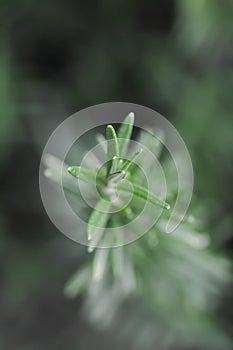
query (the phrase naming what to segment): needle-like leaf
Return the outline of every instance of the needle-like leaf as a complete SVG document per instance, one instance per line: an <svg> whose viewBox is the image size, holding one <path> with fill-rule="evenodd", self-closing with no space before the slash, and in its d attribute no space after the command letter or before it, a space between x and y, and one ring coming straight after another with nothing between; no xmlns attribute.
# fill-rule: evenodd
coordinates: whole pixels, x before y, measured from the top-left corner
<svg viewBox="0 0 233 350"><path fill-rule="evenodd" d="M97 203L90 216L88 223L87 233L88 235L88 240L90 240L96 236L98 237L98 241L93 243L97 244L105 230L109 217L109 213L111 206L111 202L106 200L105 198L101 197Z"/></svg>
<svg viewBox="0 0 233 350"><path fill-rule="evenodd" d="M121 277L124 272L124 254L123 247L121 246L112 250L111 256L112 258L112 262L113 272L116 277Z"/></svg>
<svg viewBox="0 0 233 350"><path fill-rule="evenodd" d="M108 158L107 167L107 176L108 176L111 170L114 156L115 157L119 157L119 149L117 136L115 130L112 125L108 125L106 129L106 138L108 142L107 147L107 160Z"/></svg>
<svg viewBox="0 0 233 350"><path fill-rule="evenodd" d="M108 183L111 184L115 183L123 179L126 173L124 172L126 171L118 171L112 174L108 177Z"/></svg>
<svg viewBox="0 0 233 350"><path fill-rule="evenodd" d="M170 205L166 202L162 200L157 196L153 194L145 188L144 187L137 184L133 183L133 192L136 196L148 201L153 204L158 205L166 209L170 209ZM132 190L131 186L129 186L129 183L124 181L120 181L118 185L118 189L127 192L131 192Z"/></svg>
<svg viewBox="0 0 233 350"><path fill-rule="evenodd" d="M126 207L124 210L125 216L126 214L127 219L132 220L134 216L133 213L132 209L130 207Z"/></svg>
<svg viewBox="0 0 233 350"><path fill-rule="evenodd" d="M96 173L88 169L77 166L72 166L67 169L70 174L75 177L87 183L94 185L100 185L104 183L103 178L102 180L100 176L96 176Z"/></svg>
<svg viewBox="0 0 233 350"><path fill-rule="evenodd" d="M92 273L92 277L94 281L100 281L104 276L105 272L107 268L108 257L109 253L109 249L99 249L97 250L96 250L93 262Z"/></svg>
<svg viewBox="0 0 233 350"><path fill-rule="evenodd" d="M54 156L50 154L46 154L44 158L44 163L46 167L44 174L47 178L51 180L54 184L62 186L68 192L73 194L78 197L80 196L80 192L76 182L74 178L70 177L66 170L68 166L68 165L62 162L57 158Z"/></svg>
<svg viewBox="0 0 233 350"><path fill-rule="evenodd" d="M112 160L112 164L111 173L117 172L118 170L119 162L120 158L116 156L114 156Z"/></svg>
<svg viewBox="0 0 233 350"><path fill-rule="evenodd" d="M118 131L119 144L120 156L122 158L124 158L126 153L127 149L131 136L132 133L135 116L133 112L130 112L124 120L121 125Z"/></svg>
<svg viewBox="0 0 233 350"><path fill-rule="evenodd" d="M91 275L90 270L88 266L85 266L85 267L79 270L69 279L65 286L64 291L65 295L70 298L73 298L79 295L85 288Z"/></svg>
<svg viewBox="0 0 233 350"><path fill-rule="evenodd" d="M126 171L127 171L130 166L135 160L142 152L143 150L141 149L135 153L132 157L125 162L121 168L122 172L123 170Z"/></svg>

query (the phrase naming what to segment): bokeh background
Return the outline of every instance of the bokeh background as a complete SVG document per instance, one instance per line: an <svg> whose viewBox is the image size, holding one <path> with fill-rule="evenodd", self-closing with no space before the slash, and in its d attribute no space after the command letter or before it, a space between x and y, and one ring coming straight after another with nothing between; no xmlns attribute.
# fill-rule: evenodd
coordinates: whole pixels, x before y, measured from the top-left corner
<svg viewBox="0 0 233 350"><path fill-rule="evenodd" d="M48 137L57 125L74 112L94 104L113 101L126 101L144 105L156 110L172 122L181 134L187 145L192 157L195 175L195 206L201 205L201 217L207 231L211 234L213 249L231 259L233 242L233 193L232 189L233 167L233 96L233 2L229 0L161 0L147 1L119 0L53 1L0 0L0 191L1 195L0 226L1 237L0 244L1 273L0 304L0 350L58 350L128 348L127 342L116 335L113 327L103 333L90 326L81 315L82 298L71 301L64 297L63 286L69 276L87 257L86 249L70 241L56 230L45 213L39 196L38 173L41 153ZM230 337L233 315L231 289L221 296L219 314L227 333Z"/></svg>

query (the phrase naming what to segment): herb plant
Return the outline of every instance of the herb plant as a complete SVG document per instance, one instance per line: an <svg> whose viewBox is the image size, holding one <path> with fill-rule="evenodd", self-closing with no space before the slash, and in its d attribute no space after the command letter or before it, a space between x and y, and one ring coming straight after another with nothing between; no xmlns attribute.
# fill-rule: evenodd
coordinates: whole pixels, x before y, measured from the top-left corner
<svg viewBox="0 0 233 350"><path fill-rule="evenodd" d="M169 192L165 201L155 194L159 185L153 165L149 162L142 149L137 149L131 158L127 160L127 152L133 128L134 114L130 112L117 131L109 124L106 129L106 138L102 135L97 135L97 141L101 143L107 140L106 163L104 167L97 168L96 173L88 169L77 166L69 166L67 170L73 177L89 184L96 185L100 194L94 209L90 211L87 227L88 240L90 244L88 250L91 254L83 265L68 281L65 287L66 296L72 298L82 295L84 299L84 310L86 315L95 325L106 327L113 323L116 331L124 334L123 328L132 333L132 345L134 349L151 349L156 343L158 349L170 349L174 344L178 348L185 340L187 347L196 346L205 349L230 349L229 341L214 317L219 294L229 278L229 263L211 250L209 235L202 232L202 222L194 215L188 214L172 235L165 235L164 229L169 218L169 210L175 202L176 193L172 163L170 159L164 161L164 169L167 181L170 183ZM151 202L151 209L146 215L152 216L158 206L164 209L160 219L143 237L128 245L121 245L121 225L133 219L145 201ZM159 158L162 149L161 144L150 129L139 133L138 139L139 143L150 149ZM140 165L147 169L146 175L154 180L155 192L148 191L146 180L140 172ZM106 227L117 227L120 234L110 238L106 233ZM106 239L110 241L110 246L119 243L117 248L99 248L98 244ZM128 205L122 204L122 197L132 191L132 199ZM55 173L55 168L48 162L50 173ZM143 230L143 224L133 228L136 231ZM67 188L72 179L66 176ZM111 208L118 208L113 214ZM55 175L50 177L56 181Z"/></svg>
<svg viewBox="0 0 233 350"><path fill-rule="evenodd" d="M119 210L123 202L119 198L119 192L132 192L129 183L133 185L133 194L140 199L151 202L155 205L158 205L166 209L170 209L170 205L151 192L145 187L137 183L137 170L133 162L141 155L142 149L137 150L130 159L124 160L132 132L134 118L134 114L130 113L121 125L117 134L112 125L107 125L106 132L107 148L106 153L107 159L105 172L98 168L97 174L90 170L77 166L72 166L68 168L68 172L75 177L87 183L97 185L101 196L91 214L89 219L87 231L88 239L90 242L92 239L96 240L96 236L100 240L105 228L108 223L111 226L115 227L119 221L123 221L125 216L128 217L132 214L135 203L132 201L131 206L125 206L120 212L118 216L110 216L110 210L112 206L119 207ZM127 182L122 181L127 178ZM88 250L92 251L92 247Z"/></svg>

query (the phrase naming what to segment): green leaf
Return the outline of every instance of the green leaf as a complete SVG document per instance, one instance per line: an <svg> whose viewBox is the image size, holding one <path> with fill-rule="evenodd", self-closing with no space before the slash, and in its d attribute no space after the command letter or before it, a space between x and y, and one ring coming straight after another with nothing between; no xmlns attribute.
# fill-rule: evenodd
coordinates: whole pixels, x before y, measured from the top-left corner
<svg viewBox="0 0 233 350"><path fill-rule="evenodd" d="M111 206L111 202L102 197L103 198L100 198L92 212L89 219L88 224L87 232L88 238L89 241L96 236L98 237L98 241L96 242L91 242L97 244L105 230L110 214L109 213Z"/></svg>
<svg viewBox="0 0 233 350"><path fill-rule="evenodd" d="M96 252L93 260L92 275L93 280L98 281L102 280L107 269L108 261L109 249L103 248L102 249L98 249Z"/></svg>
<svg viewBox="0 0 233 350"><path fill-rule="evenodd" d="M116 277L120 277L123 275L124 271L124 251L122 246L118 247L117 247L113 249L112 250L111 256L112 258L112 264L113 272Z"/></svg>
<svg viewBox="0 0 233 350"><path fill-rule="evenodd" d="M125 162L121 168L122 172L123 170L126 171L127 171L130 166L134 161L142 152L143 150L141 149L133 155L130 159Z"/></svg>
<svg viewBox="0 0 233 350"><path fill-rule="evenodd" d="M72 166L67 169L67 170L71 175L87 183L94 185L102 185L104 184L104 180L99 176L98 176L92 171L88 169L77 166Z"/></svg>
<svg viewBox="0 0 233 350"><path fill-rule="evenodd" d="M127 207L123 210L128 220L133 220L134 217L132 209L129 207Z"/></svg>
<svg viewBox="0 0 233 350"><path fill-rule="evenodd" d="M65 295L69 298L73 298L79 295L85 288L91 276L90 270L88 266L87 268L85 265L85 267L77 271L68 281L65 286L64 291Z"/></svg>
<svg viewBox="0 0 233 350"><path fill-rule="evenodd" d="M131 136L132 133L135 116L133 112L130 112L124 120L121 125L118 131L118 138L122 140L119 140L120 157L124 159L127 149Z"/></svg>
<svg viewBox="0 0 233 350"><path fill-rule="evenodd" d="M112 174L108 177L108 182L109 184L113 184L123 179L124 178L126 173L124 172L126 171L118 171Z"/></svg>
<svg viewBox="0 0 233 350"><path fill-rule="evenodd" d="M115 157L119 157L119 149L117 136L115 130L112 125L108 125L106 129L106 138L108 142L107 147L107 157L108 161L107 166L107 174L108 176L111 170L113 161L111 160Z"/></svg>
<svg viewBox="0 0 233 350"><path fill-rule="evenodd" d="M76 182L74 178L70 177L66 170L68 165L62 162L57 158L54 156L50 154L46 154L44 157L43 161L46 167L44 174L45 176L55 184L61 186L67 191L78 197L80 196L80 192Z"/></svg>
<svg viewBox="0 0 233 350"><path fill-rule="evenodd" d="M118 170L119 162L120 158L116 156L114 156L112 160L112 164L111 173L117 172Z"/></svg>
<svg viewBox="0 0 233 350"><path fill-rule="evenodd" d="M161 206L162 207L169 210L170 209L170 205L166 202L162 200L157 196L148 191L147 189L140 185L133 183L132 182L134 195L135 195L140 198L150 202L150 203ZM131 186L129 186L128 182L122 181L118 183L118 189L127 192L131 192Z"/></svg>

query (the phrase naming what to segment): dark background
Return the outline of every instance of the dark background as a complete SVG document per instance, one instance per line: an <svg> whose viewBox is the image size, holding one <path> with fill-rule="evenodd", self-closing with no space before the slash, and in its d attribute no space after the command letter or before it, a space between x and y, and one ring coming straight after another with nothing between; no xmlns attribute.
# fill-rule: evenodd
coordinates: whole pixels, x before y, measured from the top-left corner
<svg viewBox="0 0 233 350"><path fill-rule="evenodd" d="M1 271L0 307L0 348L6 350L42 350L86 349L90 348L105 349L112 347L113 328L103 335L88 325L80 315L81 298L70 302L63 297L63 285L70 275L87 256L86 250L61 235L50 222L43 208L39 195L38 174L41 153L49 135L57 125L74 112L94 104L113 101L126 101L144 105L154 109L169 119L182 135L192 156L195 175L195 192L197 199L205 210L203 216L207 230L211 235L213 248L231 258L233 200L232 189L233 165L233 145L232 141L233 123L233 48L233 2L229 0L168 0L146 1L120 0L52 1L0 0L0 191L1 195L0 220L1 239L0 243ZM224 299L222 316L230 329L232 315L230 292ZM116 348L128 348L114 338Z"/></svg>

